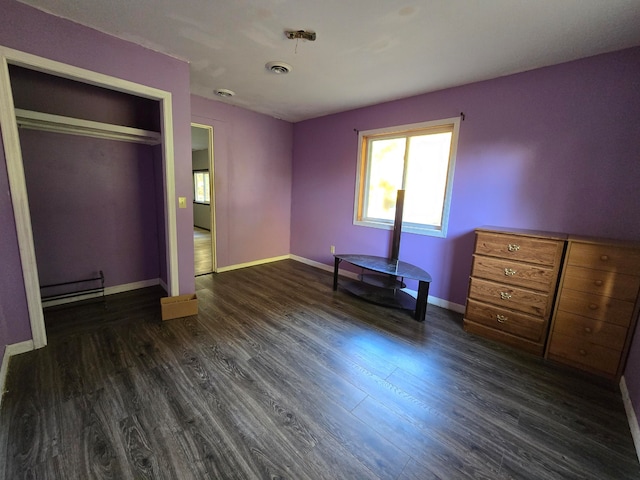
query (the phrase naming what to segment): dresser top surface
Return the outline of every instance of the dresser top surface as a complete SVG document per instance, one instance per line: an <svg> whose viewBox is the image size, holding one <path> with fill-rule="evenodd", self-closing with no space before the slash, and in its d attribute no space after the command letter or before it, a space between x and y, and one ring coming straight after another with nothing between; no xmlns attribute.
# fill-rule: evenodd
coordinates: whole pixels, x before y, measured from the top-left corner
<svg viewBox="0 0 640 480"><path fill-rule="evenodd" d="M594 236L580 235L549 231L506 227L486 225L475 228L475 232L479 232L505 234L517 235L538 238L546 238L565 241L608 245L629 248L636 248L640 249L640 241L628 240L624 240Z"/></svg>
<svg viewBox="0 0 640 480"><path fill-rule="evenodd" d="M567 240L568 235L564 233L527 229L511 228L495 226L481 226L474 231L479 232L508 234L540 238L546 238L560 240Z"/></svg>
<svg viewBox="0 0 640 480"><path fill-rule="evenodd" d="M567 239L571 242L575 242L591 244L605 245L625 248L640 249L640 242L636 241L614 239L608 238L573 235L569 235Z"/></svg>

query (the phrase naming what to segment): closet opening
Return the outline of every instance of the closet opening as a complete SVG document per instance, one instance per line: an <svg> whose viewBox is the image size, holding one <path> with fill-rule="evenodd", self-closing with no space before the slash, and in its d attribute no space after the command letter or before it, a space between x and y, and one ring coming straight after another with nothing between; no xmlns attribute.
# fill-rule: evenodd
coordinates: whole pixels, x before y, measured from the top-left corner
<svg viewBox="0 0 640 480"><path fill-rule="evenodd" d="M179 293L177 265L177 237L174 200L173 135L170 93L0 47L0 120L33 337L34 349L47 345L42 307L47 305L39 286L104 278L104 291L96 292L93 285L78 288L78 295L70 294L70 300L78 300L102 293L109 294L159 284L172 296ZM53 300L59 303L70 301L64 298Z"/></svg>

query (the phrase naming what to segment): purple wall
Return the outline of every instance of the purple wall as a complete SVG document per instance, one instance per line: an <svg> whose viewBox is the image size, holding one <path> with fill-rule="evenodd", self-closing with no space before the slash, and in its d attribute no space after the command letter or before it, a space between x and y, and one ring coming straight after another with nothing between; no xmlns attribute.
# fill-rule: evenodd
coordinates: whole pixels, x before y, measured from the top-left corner
<svg viewBox="0 0 640 480"><path fill-rule="evenodd" d="M159 277L166 286L168 281L168 276L166 256L166 238L165 228L166 221L165 214L164 175L162 169L154 168L155 195L156 215L156 220L158 239L157 237L159 257ZM162 165L162 145L153 145L154 165ZM181 230L178 235L185 234Z"/></svg>
<svg viewBox="0 0 640 480"><path fill-rule="evenodd" d="M30 325L28 319L28 314L16 231L12 226L15 224L7 174L2 138L0 134L0 193L2 197L0 201L0 266L0 362L3 357L5 348L8 345L28 340L32 338Z"/></svg>
<svg viewBox="0 0 640 480"><path fill-rule="evenodd" d="M331 265L329 246L335 244L337 252L354 252L385 255L389 248L390 232L352 225L357 151L357 137L355 131L453 117L464 111L466 119L461 125L451 207L448 238L442 239L403 233L400 258L425 268L433 277L431 295L459 304L465 304L475 228L482 225L497 225L619 238L640 241L640 160L640 47L618 52L302 122L294 125L291 253ZM637 335L625 376L634 398L636 410L640 411L640 342Z"/></svg>
<svg viewBox="0 0 640 480"><path fill-rule="evenodd" d="M217 258L218 268L289 254L291 202L292 127L290 123L215 101L192 95L191 100L192 122L214 126L214 160Z"/></svg>
<svg viewBox="0 0 640 480"><path fill-rule="evenodd" d="M640 146L640 126L628 120L640 117L640 91L637 78L640 73L640 48L602 56L298 123L294 127L293 205L292 212L292 253L330 264L329 246L334 244L339 252L357 251L375 254L388 252L389 232L352 225L356 166L357 138L354 129L363 130L457 116L463 110L467 116L461 127L447 240L404 233L400 256L429 270L436 279L432 286L432 295L464 305L471 258L474 227L486 224L560 231L640 240L640 212L636 207L639 194L640 164L636 159Z"/></svg>
<svg viewBox="0 0 640 480"><path fill-rule="evenodd" d="M0 0L0 10L2 14L0 33L0 44L12 48L83 68L167 91L172 93L175 165L176 196L192 197L190 157L189 67L187 63L66 20L45 13L12 0ZM178 251L180 293L192 293L195 289L193 258L192 209L177 209Z"/></svg>
<svg viewBox="0 0 640 480"><path fill-rule="evenodd" d="M187 63L48 14L11 0L0 0L0 45L12 48L87 69L171 92L173 109L176 196L192 198L190 140L189 70ZM30 328L24 292L15 289L23 289L20 266L15 245L15 224L11 211L10 202L3 201L0 210L1 231L5 242L0 250L0 280L3 315L11 320L0 320L0 325L5 325L7 340L0 340L0 345L22 341L30 338ZM193 261L192 209L177 209L179 279L181 293L192 293L195 289ZM6 193L6 165L3 157L0 165L3 197Z"/></svg>
<svg viewBox="0 0 640 480"><path fill-rule="evenodd" d="M14 106L18 108L125 126L160 132L160 110L158 101L124 93L16 66L10 64L9 69L11 81Z"/></svg>
<svg viewBox="0 0 640 480"><path fill-rule="evenodd" d="M46 285L94 277L101 269L105 275L105 286L113 286L159 278L159 262L165 260L159 253L156 212L156 190L154 170L161 170L161 166L154 163L153 147L122 142L21 129L20 135L40 284ZM84 288L89 285L76 285L75 288ZM55 294L52 289L45 294Z"/></svg>

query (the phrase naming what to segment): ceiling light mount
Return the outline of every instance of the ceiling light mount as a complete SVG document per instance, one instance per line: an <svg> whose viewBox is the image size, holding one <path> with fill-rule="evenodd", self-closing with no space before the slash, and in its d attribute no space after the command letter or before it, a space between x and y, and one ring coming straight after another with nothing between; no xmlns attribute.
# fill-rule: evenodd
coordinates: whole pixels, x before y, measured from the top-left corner
<svg viewBox="0 0 640 480"><path fill-rule="evenodd" d="M314 32L303 30L298 30L296 31L285 31L286 38L291 39L302 39L310 41L316 41L316 33Z"/></svg>
<svg viewBox="0 0 640 480"><path fill-rule="evenodd" d="M231 90L223 88L219 88L221 89L215 89L214 92L215 95L225 98L229 98L235 96L235 92Z"/></svg>
<svg viewBox="0 0 640 480"><path fill-rule="evenodd" d="M288 73L292 71L292 66L286 63L279 61L271 61L266 64L265 67L269 72L279 75L283 75Z"/></svg>

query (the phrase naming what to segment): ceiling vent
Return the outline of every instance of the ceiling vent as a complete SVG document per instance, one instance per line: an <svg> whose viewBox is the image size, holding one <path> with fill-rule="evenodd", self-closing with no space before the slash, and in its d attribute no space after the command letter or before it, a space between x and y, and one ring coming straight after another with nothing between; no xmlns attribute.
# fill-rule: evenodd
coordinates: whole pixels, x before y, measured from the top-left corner
<svg viewBox="0 0 640 480"><path fill-rule="evenodd" d="M292 69L291 65L283 62L277 61L271 61L273 62L268 62L265 66L268 71L275 74L282 75L289 73Z"/></svg>
<svg viewBox="0 0 640 480"><path fill-rule="evenodd" d="M215 95L225 98L233 97L235 94L235 92L231 90L222 88L220 89L215 89L214 91Z"/></svg>

